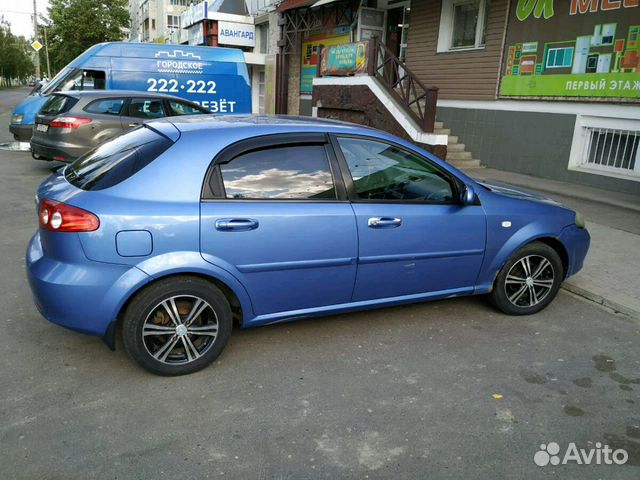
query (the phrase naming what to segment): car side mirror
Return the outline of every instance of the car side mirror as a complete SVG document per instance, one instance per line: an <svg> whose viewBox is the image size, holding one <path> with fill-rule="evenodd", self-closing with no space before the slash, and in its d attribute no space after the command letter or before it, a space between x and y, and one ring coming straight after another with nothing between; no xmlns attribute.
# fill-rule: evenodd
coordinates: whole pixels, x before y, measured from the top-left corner
<svg viewBox="0 0 640 480"><path fill-rule="evenodd" d="M460 197L460 201L462 205L471 205L475 204L476 195L473 187L468 185L464 185L461 190Z"/></svg>

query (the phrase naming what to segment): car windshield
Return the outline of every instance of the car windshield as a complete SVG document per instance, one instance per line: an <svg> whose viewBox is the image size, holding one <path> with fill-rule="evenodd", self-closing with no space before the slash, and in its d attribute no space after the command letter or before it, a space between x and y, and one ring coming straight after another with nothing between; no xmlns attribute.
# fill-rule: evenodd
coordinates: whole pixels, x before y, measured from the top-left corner
<svg viewBox="0 0 640 480"><path fill-rule="evenodd" d="M132 176L154 160L174 142L147 127L140 127L103 144L79 158L65 169L65 177L72 185L85 190L99 190L111 187Z"/></svg>

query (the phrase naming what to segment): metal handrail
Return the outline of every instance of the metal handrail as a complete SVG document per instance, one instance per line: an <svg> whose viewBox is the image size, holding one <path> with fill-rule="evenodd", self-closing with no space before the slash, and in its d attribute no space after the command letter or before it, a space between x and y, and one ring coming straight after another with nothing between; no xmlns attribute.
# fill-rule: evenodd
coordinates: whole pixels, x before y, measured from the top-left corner
<svg viewBox="0 0 640 480"><path fill-rule="evenodd" d="M373 36L369 41L369 49L367 57L368 75L377 78L394 99L402 105L407 113L417 122L424 132L430 133L434 132L438 87L426 87L408 67L385 45L381 42L377 36Z"/></svg>

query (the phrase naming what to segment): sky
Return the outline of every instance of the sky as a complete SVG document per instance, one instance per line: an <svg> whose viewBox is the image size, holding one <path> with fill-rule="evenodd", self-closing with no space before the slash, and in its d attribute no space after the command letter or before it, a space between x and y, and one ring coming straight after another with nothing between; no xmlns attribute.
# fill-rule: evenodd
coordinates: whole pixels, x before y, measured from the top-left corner
<svg viewBox="0 0 640 480"><path fill-rule="evenodd" d="M11 30L14 35L21 35L29 38L33 36L33 25L32 20L33 4L33 0L0 0L0 16L4 16L7 21L11 24ZM46 15L49 0L37 0L37 7L38 15Z"/></svg>

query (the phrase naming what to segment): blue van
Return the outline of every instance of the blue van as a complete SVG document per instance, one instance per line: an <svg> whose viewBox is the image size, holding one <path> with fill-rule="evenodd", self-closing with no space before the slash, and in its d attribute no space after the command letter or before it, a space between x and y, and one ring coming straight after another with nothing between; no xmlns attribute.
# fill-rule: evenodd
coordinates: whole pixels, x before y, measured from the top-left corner
<svg viewBox="0 0 640 480"><path fill-rule="evenodd" d="M109 90L132 90L171 94L198 103L213 113L226 114L251 113L251 89L247 67L242 50L237 49L160 44L114 42L94 45L61 70L53 79L38 91L34 91L14 109L9 129L17 141L30 141L36 114L45 102L47 95L57 91L98 89Z"/></svg>

